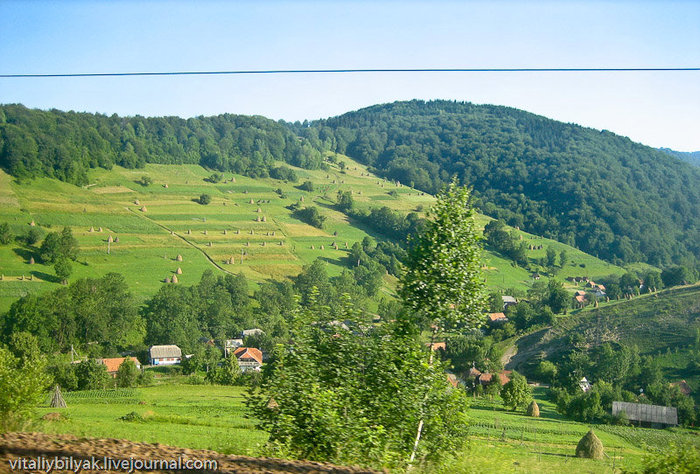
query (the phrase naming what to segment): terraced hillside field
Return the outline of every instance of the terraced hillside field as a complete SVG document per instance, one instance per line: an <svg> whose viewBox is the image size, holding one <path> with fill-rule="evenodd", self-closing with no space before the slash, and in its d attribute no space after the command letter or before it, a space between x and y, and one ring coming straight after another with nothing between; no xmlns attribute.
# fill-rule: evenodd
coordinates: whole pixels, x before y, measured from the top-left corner
<svg viewBox="0 0 700 474"><path fill-rule="evenodd" d="M423 216L435 198L417 190L378 178L360 164L341 156L345 168L328 161L328 170L308 170L293 168L300 179L295 183L272 179L256 179L227 173L221 182L213 183L206 180L213 173L197 165L148 165L142 169L115 168L91 170L89 186L81 187L46 178L17 182L0 170L0 222L9 222L14 236L24 236L32 227L44 234L70 226L80 245L80 253L70 278L97 277L113 271L126 275L133 292L141 299L153 294L166 280L176 276L179 283L188 285L198 281L203 271L210 268L218 272L243 273L252 281L287 278L298 274L303 266L320 257L327 262L329 275L339 274L348 265L347 255L353 243L371 235L378 239L385 238L335 208L337 191L351 191L356 207L366 209L385 206L402 213L417 212ZM19 239L7 245L0 245L0 311L5 311L16 298L32 292L41 292L60 285L52 267L40 264L37 245L27 245ZM533 259L543 257L547 246L567 251L571 261L559 271L559 277L572 275L602 276L623 270L563 244L520 232L521 238L534 247L529 256ZM485 257L485 275L490 287L526 289L532 282L530 272L487 250ZM315 205L326 219L322 230L296 219L289 207L296 203L305 206ZM387 274L384 280L384 295L392 295L397 279ZM210 195L211 201L207 206L197 202L202 193ZM301 190L301 182L313 182L313 191ZM146 175L153 181L149 186L139 183ZM477 222L483 226L490 219L480 215Z"/></svg>

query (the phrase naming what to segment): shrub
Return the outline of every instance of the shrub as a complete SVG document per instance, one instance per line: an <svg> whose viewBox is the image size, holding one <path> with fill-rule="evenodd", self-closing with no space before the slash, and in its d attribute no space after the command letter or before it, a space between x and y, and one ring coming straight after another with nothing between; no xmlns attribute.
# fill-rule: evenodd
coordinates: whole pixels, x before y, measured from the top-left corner
<svg viewBox="0 0 700 474"><path fill-rule="evenodd" d="M203 205L207 205L211 203L212 199L210 195L208 194L201 194L197 202Z"/></svg>
<svg viewBox="0 0 700 474"><path fill-rule="evenodd" d="M314 184L310 181L308 180L299 186L300 189L305 191L312 192L314 191Z"/></svg>

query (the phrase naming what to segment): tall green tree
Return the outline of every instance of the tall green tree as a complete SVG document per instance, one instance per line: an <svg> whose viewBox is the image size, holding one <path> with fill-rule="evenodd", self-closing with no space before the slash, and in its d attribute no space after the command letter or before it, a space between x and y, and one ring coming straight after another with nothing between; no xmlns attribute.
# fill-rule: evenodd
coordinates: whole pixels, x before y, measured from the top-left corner
<svg viewBox="0 0 700 474"><path fill-rule="evenodd" d="M419 317L435 325L441 330L463 327L476 327L482 324L486 302L485 287L482 274L482 250L479 244L480 236L476 229L470 191L466 187L461 187L453 180L447 188L437 196L437 201L429 212L425 230L412 245L407 258L405 271L401 283L400 294L404 301Z"/></svg>
<svg viewBox="0 0 700 474"><path fill-rule="evenodd" d="M532 398L532 389L528 386L526 378L513 370L510 381L503 385L500 394L506 408L513 411L519 408L524 409L531 400Z"/></svg>
<svg viewBox="0 0 700 474"><path fill-rule="evenodd" d="M41 400L51 380L46 371L46 360L39 350L36 338L28 333L18 333L12 336L9 347L0 347L0 431L21 429L24 423L31 414L34 408Z"/></svg>
<svg viewBox="0 0 700 474"><path fill-rule="evenodd" d="M339 311L312 303L308 308L300 307L293 313L291 343L278 346L270 363L265 367L263 384L248 401L261 428L270 433L268 447L301 458L367 465L379 468L404 465L413 447L416 426L420 419L424 419L425 435L418 455L432 461L462 446L466 432L465 415L466 401L463 391L448 388L442 362L428 363L428 357L413 321L404 317L374 328L353 306L348 297L344 297ZM347 326L337 324L346 320Z"/></svg>
<svg viewBox="0 0 700 474"><path fill-rule="evenodd" d="M127 357L118 368L116 376L116 383L118 387L123 387L127 388L137 386L140 372L132 359Z"/></svg>

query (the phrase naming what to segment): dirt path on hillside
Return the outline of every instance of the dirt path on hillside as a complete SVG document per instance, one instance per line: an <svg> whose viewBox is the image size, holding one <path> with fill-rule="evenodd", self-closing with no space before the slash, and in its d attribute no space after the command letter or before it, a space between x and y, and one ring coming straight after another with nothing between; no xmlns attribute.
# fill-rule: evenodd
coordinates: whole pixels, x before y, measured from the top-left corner
<svg viewBox="0 0 700 474"><path fill-rule="evenodd" d="M120 468L131 465L138 467L137 461L149 463L159 460L176 463L165 470L161 464L148 472L195 472L257 474L268 473L272 474L285 473L317 473L354 474L375 472L358 468L337 466L325 463L225 455L213 451L188 449L169 446L112 439L78 438L71 435L52 435L40 433L5 433L0 436L0 472L47 472L47 462L55 462L56 458L72 463L73 468L55 469L51 472L73 472L78 463L88 468L79 470L83 473L112 472L128 472L130 467ZM25 463L33 462L44 462L44 466L21 465L23 458ZM215 461L215 466L195 464L202 461ZM104 469L108 462L111 469ZM114 464L119 462L128 464L122 465Z"/></svg>
<svg viewBox="0 0 700 474"><path fill-rule="evenodd" d="M517 354L518 350L517 346L515 345L511 345L513 346L508 347L502 356L501 355L500 361L504 368L508 368L507 366L510 362L513 357Z"/></svg>
<svg viewBox="0 0 700 474"><path fill-rule="evenodd" d="M142 218L147 220L157 226L165 230L172 235L179 238L193 248L197 250L204 255L209 262L218 269L228 274L235 275L234 273L224 268L213 260L206 252L197 246L181 235L177 233L165 226L144 215L138 213L132 209L126 206L126 209L135 215Z"/></svg>

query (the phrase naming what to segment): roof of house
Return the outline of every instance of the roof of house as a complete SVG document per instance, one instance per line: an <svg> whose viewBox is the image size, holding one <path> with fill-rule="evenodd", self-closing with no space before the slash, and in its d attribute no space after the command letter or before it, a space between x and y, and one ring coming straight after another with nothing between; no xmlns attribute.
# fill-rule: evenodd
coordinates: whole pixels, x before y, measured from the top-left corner
<svg viewBox="0 0 700 474"><path fill-rule="evenodd" d="M456 375L448 373L446 374L448 382L453 387L457 387L458 385L458 380L456 376Z"/></svg>
<svg viewBox="0 0 700 474"><path fill-rule="evenodd" d="M585 295L576 295L575 298L576 301L580 303L585 303L586 299Z"/></svg>
<svg viewBox="0 0 700 474"><path fill-rule="evenodd" d="M105 365L108 373L117 372L122 363L128 358L126 357L119 358L102 358L99 362ZM133 357L127 357L135 363L137 367L140 367L140 363L137 358Z"/></svg>
<svg viewBox="0 0 700 474"><path fill-rule="evenodd" d="M473 367L469 369L469 371L468 375L471 377L478 377L483 373L477 369Z"/></svg>
<svg viewBox="0 0 700 474"><path fill-rule="evenodd" d="M510 376L513 372L510 370L506 370L499 372L498 375L499 376L501 385L504 385L510 381Z"/></svg>
<svg viewBox="0 0 700 474"><path fill-rule="evenodd" d="M252 328L254 329L250 329L244 330L242 331L242 335L243 337L256 335L260 334L264 334L264 330L257 328Z"/></svg>
<svg viewBox="0 0 700 474"><path fill-rule="evenodd" d="M502 297L502 301L505 303L510 303L514 304L518 302L516 300L513 296L503 295Z"/></svg>
<svg viewBox="0 0 700 474"><path fill-rule="evenodd" d="M427 346L431 346L431 350L435 351L439 349L446 350L446 343L444 342L436 342L432 343L432 345L429 343L424 344Z"/></svg>
<svg viewBox="0 0 700 474"><path fill-rule="evenodd" d="M489 317L490 321L494 322L497 321L502 321L507 320L507 318L503 312L500 312L496 313L489 313Z"/></svg>
<svg viewBox="0 0 700 474"><path fill-rule="evenodd" d="M225 347L228 348L235 347L239 347L243 345L243 339L239 338L235 338L237 339L229 339L225 340Z"/></svg>
<svg viewBox="0 0 700 474"><path fill-rule="evenodd" d="M681 392L685 395L690 395L692 391L692 390L685 380L682 380L678 382L674 382L669 385L674 386L678 386Z"/></svg>
<svg viewBox="0 0 700 474"><path fill-rule="evenodd" d="M169 358L181 358L182 352L180 348L176 345L153 345L149 350L150 359Z"/></svg>
<svg viewBox="0 0 700 474"><path fill-rule="evenodd" d="M586 294L586 292L582 290L579 290L575 292L575 295L578 296L585 296Z"/></svg>
<svg viewBox="0 0 700 474"><path fill-rule="evenodd" d="M235 349L233 353L239 360L253 360L261 364L263 363L263 356L261 351L256 348L240 347Z"/></svg>

